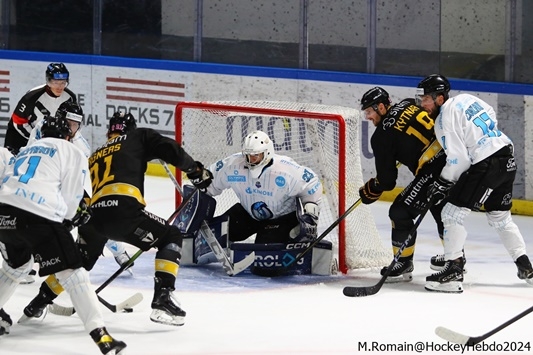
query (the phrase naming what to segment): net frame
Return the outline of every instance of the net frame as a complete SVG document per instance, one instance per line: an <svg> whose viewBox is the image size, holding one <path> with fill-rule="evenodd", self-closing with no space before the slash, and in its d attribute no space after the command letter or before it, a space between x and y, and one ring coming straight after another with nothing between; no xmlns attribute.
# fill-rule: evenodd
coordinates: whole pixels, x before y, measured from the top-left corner
<svg viewBox="0 0 533 355"><path fill-rule="evenodd" d="M189 109L206 111L213 114L227 118L229 113L234 114L244 114L252 116L269 116L286 117L316 120L325 120L337 123L338 150L337 193L333 197L330 192L335 190L330 187L325 189L330 201L334 201L335 220L347 210L346 194L340 192L346 190L346 184L347 124L342 114L326 112L335 108L354 110L352 109L335 106L289 102L261 101L220 101L218 102L180 102L176 105L175 114L175 123L176 141L182 145L184 132L183 127L183 119L184 111ZM338 252L339 270L345 274L352 268L348 263L347 246L346 220L342 220L337 227L338 235ZM380 254L380 260L376 260L376 265L369 265L370 267L389 264L388 256L383 256L387 253L381 250L375 254ZM175 174L181 184L182 174ZM176 194L176 204L179 204L180 196ZM291 109L284 109L279 107L291 107ZM301 109L293 109L297 106ZM220 159L225 157L217 157Z"/></svg>

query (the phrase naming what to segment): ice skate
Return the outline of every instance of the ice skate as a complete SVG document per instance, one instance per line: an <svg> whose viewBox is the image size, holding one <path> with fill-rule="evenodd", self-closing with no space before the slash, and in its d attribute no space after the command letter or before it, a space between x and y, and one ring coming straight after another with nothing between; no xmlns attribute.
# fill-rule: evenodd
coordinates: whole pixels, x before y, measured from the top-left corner
<svg viewBox="0 0 533 355"><path fill-rule="evenodd" d="M0 310L0 336L5 334L9 334L10 330L10 326L11 327L13 323L9 315L5 312L3 308L1 309Z"/></svg>
<svg viewBox="0 0 533 355"><path fill-rule="evenodd" d="M30 320L40 318L44 319L46 313L47 305L52 304L53 300L51 297L40 290L38 294L23 310L23 314L18 321L19 324L23 324L29 322Z"/></svg>
<svg viewBox="0 0 533 355"><path fill-rule="evenodd" d="M431 256L430 263L430 268L433 270L437 271L441 271L443 268L445 264L445 255L443 254L439 254L432 257ZM463 265L467 264L466 263L466 258L464 252L463 253ZM467 274L467 270L465 266L463 269L463 274Z"/></svg>
<svg viewBox="0 0 533 355"><path fill-rule="evenodd" d="M516 265L518 269L517 275L519 279L524 280L528 283L528 284L533 286L533 268L529 259L527 255L523 254L525 255L520 256L515 262Z"/></svg>
<svg viewBox="0 0 533 355"><path fill-rule="evenodd" d="M463 291L462 283L463 279L463 272L464 266L462 257L458 258L458 259L446 261L441 271L426 277L426 281L425 290L448 293L462 293Z"/></svg>
<svg viewBox="0 0 533 355"><path fill-rule="evenodd" d="M387 278L385 282L387 283L408 282L412 280L412 273L414 269L414 265L413 264L412 259L403 259L405 260L400 259L393 267L392 271ZM383 277L387 271L388 267L383 267L380 273Z"/></svg>
<svg viewBox="0 0 533 355"><path fill-rule="evenodd" d="M97 328L90 332L90 335L99 348L102 354L109 355L119 355L124 353L123 351L127 346L124 342L114 339L108 332L105 327Z"/></svg>
<svg viewBox="0 0 533 355"><path fill-rule="evenodd" d="M125 251L124 252L116 255L114 257L118 265L121 266L128 262L130 259L130 258L129 254ZM133 275L132 266L135 264L133 263L124 270L127 270L130 275Z"/></svg>
<svg viewBox="0 0 533 355"><path fill-rule="evenodd" d="M155 288L154 297L151 306L153 310L150 316L150 318L153 322L170 325L179 326L183 325L186 312L182 310L179 303L173 294L174 288L168 287L162 287L160 278L156 277L155 280Z"/></svg>

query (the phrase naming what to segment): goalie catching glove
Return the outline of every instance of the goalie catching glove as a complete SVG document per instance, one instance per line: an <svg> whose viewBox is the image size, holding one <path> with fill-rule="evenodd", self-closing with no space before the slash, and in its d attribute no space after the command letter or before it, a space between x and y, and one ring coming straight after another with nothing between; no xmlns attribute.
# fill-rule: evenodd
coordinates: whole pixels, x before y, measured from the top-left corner
<svg viewBox="0 0 533 355"><path fill-rule="evenodd" d="M197 168L191 172L187 173L187 176L190 180L193 185L200 190L204 190L211 184L213 177L212 173L208 170L204 168L203 164L197 161Z"/></svg>
<svg viewBox="0 0 533 355"><path fill-rule="evenodd" d="M310 242L314 241L317 237L317 228L318 224L319 208L317 204L312 202L307 202L303 205L300 199L297 199L297 207L296 214L300 225L293 229L290 234L291 238L296 242Z"/></svg>
<svg viewBox="0 0 533 355"><path fill-rule="evenodd" d="M86 202L85 199L81 199L75 215L71 220L65 220L64 223L67 228L72 229L78 227L87 223L90 219L92 215L92 211L90 207Z"/></svg>
<svg viewBox="0 0 533 355"><path fill-rule="evenodd" d="M364 186L359 189L359 193L361 200L364 204L370 204L378 200L380 197L383 191L379 189L378 184L378 182L376 178L371 178L366 182Z"/></svg>
<svg viewBox="0 0 533 355"><path fill-rule="evenodd" d="M453 182L446 180L440 177L434 181L433 184L429 185L427 193L428 200L433 204L436 205L442 202L448 195L449 190L451 189L454 184Z"/></svg>

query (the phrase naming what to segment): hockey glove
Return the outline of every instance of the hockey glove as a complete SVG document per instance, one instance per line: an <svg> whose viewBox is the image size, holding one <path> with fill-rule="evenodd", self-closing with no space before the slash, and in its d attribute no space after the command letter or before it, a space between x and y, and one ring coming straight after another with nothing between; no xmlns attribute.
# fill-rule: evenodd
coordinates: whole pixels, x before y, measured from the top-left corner
<svg viewBox="0 0 533 355"><path fill-rule="evenodd" d="M434 181L433 184L429 185L427 193L428 200L434 205L438 205L440 203L448 196L449 191L454 184L454 183L446 180L440 177Z"/></svg>
<svg viewBox="0 0 533 355"><path fill-rule="evenodd" d="M370 204L374 202L379 199L382 193L377 186L377 179L373 178L371 178L366 182L364 186L359 189L359 193L361 200L364 204Z"/></svg>
<svg viewBox="0 0 533 355"><path fill-rule="evenodd" d="M92 215L92 211L90 207L86 203L85 199L81 199L81 200L77 209L76 213L72 219L73 220L65 220L65 225L70 229L86 224L90 219Z"/></svg>
<svg viewBox="0 0 533 355"><path fill-rule="evenodd" d="M200 190L204 190L211 184L213 177L212 173L208 170L204 168L203 164L197 161L197 168L193 172L187 173L187 176L190 180L193 185Z"/></svg>
<svg viewBox="0 0 533 355"><path fill-rule="evenodd" d="M314 241L317 237L317 229L318 223L319 209L318 205L312 202L307 202L304 206L298 198L297 203L297 210L296 212L299 223L299 227L294 228L299 231L297 233L293 238L291 234L291 238L296 242L310 242Z"/></svg>

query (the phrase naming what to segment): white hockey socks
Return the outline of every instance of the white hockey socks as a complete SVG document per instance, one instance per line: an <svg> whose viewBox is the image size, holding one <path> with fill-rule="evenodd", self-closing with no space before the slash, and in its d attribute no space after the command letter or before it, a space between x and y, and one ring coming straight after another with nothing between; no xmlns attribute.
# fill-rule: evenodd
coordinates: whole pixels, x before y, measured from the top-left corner
<svg viewBox="0 0 533 355"><path fill-rule="evenodd" d="M104 320L96 294L89 280L89 274L84 268L79 268L74 270L68 269L55 274L57 278L70 297L73 305L84 325L86 330L88 333L97 328L104 327Z"/></svg>
<svg viewBox="0 0 533 355"><path fill-rule="evenodd" d="M467 235L467 232L464 226L464 218L470 213L470 209L456 206L447 202L442 211L442 220L444 227L444 233L443 237L445 260L454 260L463 256L463 250Z"/></svg>
<svg viewBox="0 0 533 355"><path fill-rule="evenodd" d="M512 258L514 262L522 255L526 254L526 246L522 235L517 225L513 222L510 211L494 211L486 213L488 224L496 230L506 249Z"/></svg>
<svg viewBox="0 0 533 355"><path fill-rule="evenodd" d="M16 269L10 267L4 259L3 264L0 270L0 308L2 308L5 304L11 297L20 283L29 273L32 269L34 262L33 256L29 261L20 267Z"/></svg>

